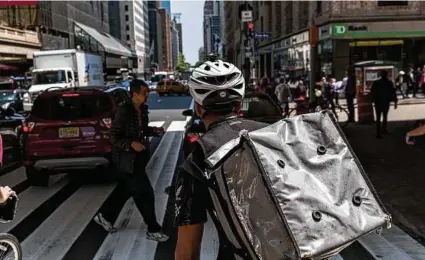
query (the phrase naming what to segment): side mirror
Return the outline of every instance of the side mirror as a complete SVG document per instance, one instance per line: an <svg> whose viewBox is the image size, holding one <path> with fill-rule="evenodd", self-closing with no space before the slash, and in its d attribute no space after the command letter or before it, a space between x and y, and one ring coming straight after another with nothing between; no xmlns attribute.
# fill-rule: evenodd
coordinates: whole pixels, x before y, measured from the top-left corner
<svg viewBox="0 0 425 260"><path fill-rule="evenodd" d="M185 117L189 116L193 116L193 109L187 109L182 112L182 116L187 116Z"/></svg>

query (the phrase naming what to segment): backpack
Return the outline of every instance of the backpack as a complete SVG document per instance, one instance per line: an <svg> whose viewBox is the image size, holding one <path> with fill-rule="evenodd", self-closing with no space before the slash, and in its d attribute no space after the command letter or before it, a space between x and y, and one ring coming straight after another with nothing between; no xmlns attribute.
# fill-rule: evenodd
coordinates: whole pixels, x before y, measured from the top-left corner
<svg viewBox="0 0 425 260"><path fill-rule="evenodd" d="M213 206L213 220L226 235L236 259L272 260L277 259L324 259L337 254L360 237L374 231L380 231L391 226L391 217L385 209L365 172L332 114L325 111L284 119L255 131L241 130L238 136L214 151L208 150L208 141L213 142L218 139L211 137L198 143L204 147L206 170L198 170L197 178L201 179L207 185Z"/></svg>

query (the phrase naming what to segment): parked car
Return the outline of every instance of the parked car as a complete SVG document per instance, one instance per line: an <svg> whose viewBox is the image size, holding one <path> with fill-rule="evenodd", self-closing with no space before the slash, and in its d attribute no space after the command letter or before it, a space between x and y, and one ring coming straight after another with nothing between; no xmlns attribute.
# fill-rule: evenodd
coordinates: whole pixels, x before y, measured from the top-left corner
<svg viewBox="0 0 425 260"><path fill-rule="evenodd" d="M70 173L82 170L93 170L98 169L104 171L105 175L109 172L111 164L111 148L109 138L109 133L116 104L110 93L105 92L110 88L102 87L92 87L90 88L60 89L43 92L35 101L33 109L24 126L24 149L23 153L24 159L23 163L25 167L27 178L30 184L36 186L47 186L50 174L65 172Z"/></svg>
<svg viewBox="0 0 425 260"><path fill-rule="evenodd" d="M0 104L3 109L7 109L10 108L19 113L23 112L23 96L26 92L26 90L22 89L17 89L13 90L0 90Z"/></svg>
<svg viewBox="0 0 425 260"><path fill-rule="evenodd" d="M171 81L162 81L157 84L156 91L160 97L166 95L164 94L171 95L175 94L180 95L189 95L189 87L184 85L179 82L169 80Z"/></svg>
<svg viewBox="0 0 425 260"><path fill-rule="evenodd" d="M23 136L22 134L24 121L26 119L21 116L15 113L13 109L4 109L0 107L0 133L2 137L3 143L3 163L2 168L6 167L13 164L20 163L22 158Z"/></svg>
<svg viewBox="0 0 425 260"><path fill-rule="evenodd" d="M248 119L265 123L271 124L283 119L281 110L272 100L267 94L255 92L247 92L243 100L241 110L238 116ZM206 130L205 126L199 117L195 113L193 109L188 109L181 112L184 117L190 116L191 117L186 124L183 143L183 155L185 159L191 152L193 148L193 145Z"/></svg>

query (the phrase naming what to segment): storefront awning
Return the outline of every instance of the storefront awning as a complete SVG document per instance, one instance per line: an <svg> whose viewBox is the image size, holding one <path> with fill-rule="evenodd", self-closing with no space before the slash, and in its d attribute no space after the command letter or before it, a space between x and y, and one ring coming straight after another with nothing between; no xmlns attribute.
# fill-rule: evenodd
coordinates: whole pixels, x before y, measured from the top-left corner
<svg viewBox="0 0 425 260"><path fill-rule="evenodd" d="M118 55L129 57L133 57L133 54L131 50L130 50L122 44L116 39L112 36L108 34L103 32L99 32L99 31L89 26L76 22L74 22L74 23L100 44L104 47L105 51L105 52Z"/></svg>

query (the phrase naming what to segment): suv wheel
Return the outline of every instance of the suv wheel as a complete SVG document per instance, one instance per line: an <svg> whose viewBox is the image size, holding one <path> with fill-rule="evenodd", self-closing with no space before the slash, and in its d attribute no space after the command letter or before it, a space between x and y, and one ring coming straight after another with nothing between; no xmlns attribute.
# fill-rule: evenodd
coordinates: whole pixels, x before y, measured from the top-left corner
<svg viewBox="0 0 425 260"><path fill-rule="evenodd" d="M26 173L26 175L30 185L35 186L48 186L48 184L49 176L47 172L42 170L40 171L31 166L27 166L25 167Z"/></svg>

